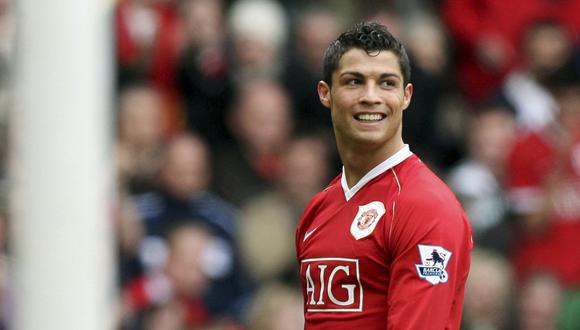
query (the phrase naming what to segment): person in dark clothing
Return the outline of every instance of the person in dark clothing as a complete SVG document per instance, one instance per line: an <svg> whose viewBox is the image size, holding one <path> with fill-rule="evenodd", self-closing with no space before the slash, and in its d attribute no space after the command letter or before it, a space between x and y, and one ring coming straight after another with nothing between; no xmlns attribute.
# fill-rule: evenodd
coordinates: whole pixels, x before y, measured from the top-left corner
<svg viewBox="0 0 580 330"><path fill-rule="evenodd" d="M158 189L136 197L136 204L144 223L146 239L144 239L145 245L150 241L153 250L171 229L184 222L201 224L210 230L218 239L219 253L211 256L220 262L211 271L211 286L203 300L211 316L226 316L241 319L243 310L248 301L251 289L235 248L237 235L237 223L238 212L236 208L206 190L209 183L209 154L206 146L200 137L187 134L182 134L169 141L159 179ZM149 250L146 245L143 250Z"/></svg>

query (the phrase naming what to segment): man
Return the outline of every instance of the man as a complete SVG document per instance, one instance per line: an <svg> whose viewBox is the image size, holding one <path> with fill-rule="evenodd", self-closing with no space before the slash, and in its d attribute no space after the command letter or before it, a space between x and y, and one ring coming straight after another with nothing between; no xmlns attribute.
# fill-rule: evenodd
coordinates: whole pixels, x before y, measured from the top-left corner
<svg viewBox="0 0 580 330"><path fill-rule="evenodd" d="M458 329L460 325L464 288L470 262L471 230L463 210L449 189L409 149L402 141L402 112L410 104L413 88L409 81L409 61L403 46L382 26L375 23L359 23L331 43L324 56L324 81L319 82L317 88L321 103L330 109L338 149L344 165L342 174L336 177L325 190L315 196L305 210L296 233L296 244L304 299L305 329ZM434 250L442 260L433 260Z"/></svg>
<svg viewBox="0 0 580 330"><path fill-rule="evenodd" d="M516 277L519 281L524 282L538 273L549 273L558 280L566 292L561 315L564 329L580 329L580 317L577 312L577 307L580 303L580 252L578 248L578 238L580 234L580 68L572 61L547 76L544 82L553 95L558 107L556 120L539 131L532 132L522 131L517 137L508 159L506 181L511 210L514 215L515 231L512 259Z"/></svg>
<svg viewBox="0 0 580 330"><path fill-rule="evenodd" d="M217 253L210 256L218 263L210 269L211 285L205 294L204 302L211 316L216 317L225 315L238 319L242 318L242 307L246 302L251 289L235 248L237 244L237 235L238 210L207 190L211 178L210 167L210 153L206 144L199 136L183 133L173 137L168 141L159 174L158 186L153 190L136 197L136 204L144 224L146 237L141 248L143 261L147 268L153 268L159 261L153 257L162 255L163 250L158 247L165 242L163 238L176 226L182 223L197 223L207 227L219 239Z"/></svg>

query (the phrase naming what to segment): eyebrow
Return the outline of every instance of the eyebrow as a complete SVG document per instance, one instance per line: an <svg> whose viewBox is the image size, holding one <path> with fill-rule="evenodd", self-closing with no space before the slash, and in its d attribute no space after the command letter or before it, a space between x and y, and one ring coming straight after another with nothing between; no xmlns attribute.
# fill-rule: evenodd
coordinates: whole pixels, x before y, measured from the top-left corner
<svg viewBox="0 0 580 330"><path fill-rule="evenodd" d="M339 75L339 78L347 75L351 75L358 78L362 78L365 77L362 73L355 71L346 71ZM391 78L396 78L400 80L402 80L402 77L397 74L393 73L383 73L380 75L380 79Z"/></svg>

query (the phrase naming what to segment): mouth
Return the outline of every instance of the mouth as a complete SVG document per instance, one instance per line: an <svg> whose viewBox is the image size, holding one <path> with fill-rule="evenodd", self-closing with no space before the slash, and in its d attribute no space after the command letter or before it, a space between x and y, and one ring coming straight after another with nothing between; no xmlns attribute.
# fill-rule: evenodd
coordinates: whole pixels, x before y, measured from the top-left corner
<svg viewBox="0 0 580 330"><path fill-rule="evenodd" d="M377 122L383 120L386 116L385 114L377 113L359 113L354 115L354 117L357 121L364 122Z"/></svg>

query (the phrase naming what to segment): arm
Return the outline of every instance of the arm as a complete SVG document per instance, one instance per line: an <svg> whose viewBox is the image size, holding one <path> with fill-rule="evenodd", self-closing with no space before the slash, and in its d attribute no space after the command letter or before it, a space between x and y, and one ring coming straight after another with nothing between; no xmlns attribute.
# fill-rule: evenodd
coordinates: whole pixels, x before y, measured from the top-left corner
<svg viewBox="0 0 580 330"><path fill-rule="evenodd" d="M458 329L461 319L464 287L468 272L471 244L471 232L466 218L457 202L445 200L434 196L402 197L397 203L389 241L392 259L389 290L388 309L388 329Z"/></svg>

